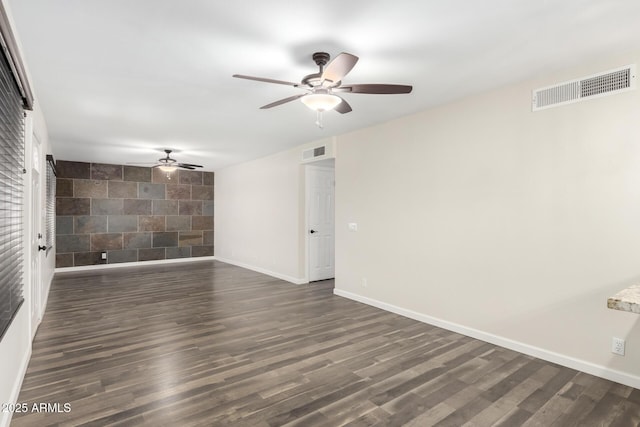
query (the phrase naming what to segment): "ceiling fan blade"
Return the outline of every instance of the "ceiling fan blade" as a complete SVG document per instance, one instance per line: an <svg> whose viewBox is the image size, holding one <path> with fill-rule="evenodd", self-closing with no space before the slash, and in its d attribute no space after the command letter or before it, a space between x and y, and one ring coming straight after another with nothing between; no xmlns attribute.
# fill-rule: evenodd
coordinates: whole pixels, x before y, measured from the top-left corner
<svg viewBox="0 0 640 427"><path fill-rule="evenodd" d="M412 86L407 85L385 84L353 84L355 85L343 86L332 89L335 92L343 92L367 94L401 94L410 93L412 90Z"/></svg>
<svg viewBox="0 0 640 427"><path fill-rule="evenodd" d="M321 79L323 81L327 80L336 83L344 78L353 68L359 59L357 56L342 52L327 65L322 74Z"/></svg>
<svg viewBox="0 0 640 427"><path fill-rule="evenodd" d="M306 94L298 94L300 95L296 95L276 101L272 103L260 107L260 109L266 109L281 105L285 103L293 101L300 98Z"/></svg>
<svg viewBox="0 0 640 427"><path fill-rule="evenodd" d="M180 167L188 167L197 168L201 168L204 166L200 165L192 164L182 163L178 163L177 166Z"/></svg>
<svg viewBox="0 0 640 427"><path fill-rule="evenodd" d="M333 109L339 113L344 114L352 111L352 109L345 99L341 98L342 101Z"/></svg>
<svg viewBox="0 0 640 427"><path fill-rule="evenodd" d="M184 169L193 170L197 169L194 167L182 164L178 164L177 166L176 164L176 167Z"/></svg>
<svg viewBox="0 0 640 427"><path fill-rule="evenodd" d="M291 86L298 86L298 83L289 82L285 81L266 78L257 77L235 74L232 77L250 80L258 81L262 82L279 84Z"/></svg>

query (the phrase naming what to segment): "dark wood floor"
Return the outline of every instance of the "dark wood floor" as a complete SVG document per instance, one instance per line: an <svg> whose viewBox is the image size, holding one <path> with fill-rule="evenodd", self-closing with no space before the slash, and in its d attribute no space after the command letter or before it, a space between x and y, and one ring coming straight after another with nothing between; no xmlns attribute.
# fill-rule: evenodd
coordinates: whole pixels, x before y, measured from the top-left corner
<svg viewBox="0 0 640 427"><path fill-rule="evenodd" d="M60 404L59 412L32 412L14 415L12 426L104 426L108 425L189 426L432 426L574 426L636 426L640 424L640 391L332 295L333 281L299 286L223 263L208 261L195 263L131 268L113 270L56 274L45 316L35 339L32 357L18 402ZM64 403L70 404L70 412L65 412Z"/></svg>

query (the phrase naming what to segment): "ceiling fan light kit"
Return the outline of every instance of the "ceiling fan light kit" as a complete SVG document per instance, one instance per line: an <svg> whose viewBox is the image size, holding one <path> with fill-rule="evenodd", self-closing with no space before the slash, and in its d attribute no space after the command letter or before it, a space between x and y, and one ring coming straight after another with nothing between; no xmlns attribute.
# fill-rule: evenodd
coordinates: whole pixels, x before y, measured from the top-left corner
<svg viewBox="0 0 640 427"><path fill-rule="evenodd" d="M169 165L161 165L157 167L164 172L169 173L173 172L178 169L177 166Z"/></svg>
<svg viewBox="0 0 640 427"><path fill-rule="evenodd" d="M167 173L167 176L170 180L170 176L169 174L180 168L181 169L194 170L197 168L201 168L204 166L195 164L183 163L179 163L174 159L169 156L173 151L169 149L165 149L166 157L163 157L157 160L157 162L149 163L153 165L152 168L157 168L163 172ZM127 164L143 165L140 163L136 163L128 162Z"/></svg>
<svg viewBox="0 0 640 427"><path fill-rule="evenodd" d="M342 102L342 99L338 96L328 93L321 93L318 92L305 95L300 99L302 103L312 110L321 112L328 111L333 109Z"/></svg>
<svg viewBox="0 0 640 427"><path fill-rule="evenodd" d="M300 83L296 83L273 79L234 74L233 77L269 83L286 85L305 90L306 94L296 95L285 98L260 107L262 109L267 109L299 99L310 109L317 112L318 116L317 125L322 128L321 116L322 112L334 109L342 115L351 111L351 106L342 98L333 92L342 93L377 94L404 94L412 92L412 86L388 84L359 84L343 86L342 79L353 69L359 58L354 55L343 52L329 62L330 56L327 52L317 52L312 55L313 60L319 68L319 72L305 76Z"/></svg>

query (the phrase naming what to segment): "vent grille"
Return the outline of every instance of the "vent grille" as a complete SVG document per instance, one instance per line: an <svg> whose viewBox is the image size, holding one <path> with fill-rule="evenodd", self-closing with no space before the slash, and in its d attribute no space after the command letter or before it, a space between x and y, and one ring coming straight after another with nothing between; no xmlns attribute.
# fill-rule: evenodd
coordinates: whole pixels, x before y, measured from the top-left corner
<svg viewBox="0 0 640 427"><path fill-rule="evenodd" d="M326 146L321 146L313 148L303 151L302 155L302 159L304 160L308 160L324 156L326 153Z"/></svg>
<svg viewBox="0 0 640 427"><path fill-rule="evenodd" d="M635 89L636 71L635 63L627 66L583 78L570 81L534 90L532 96L532 110L534 111L572 103L578 102L586 98L593 98L621 93L626 91Z"/></svg>

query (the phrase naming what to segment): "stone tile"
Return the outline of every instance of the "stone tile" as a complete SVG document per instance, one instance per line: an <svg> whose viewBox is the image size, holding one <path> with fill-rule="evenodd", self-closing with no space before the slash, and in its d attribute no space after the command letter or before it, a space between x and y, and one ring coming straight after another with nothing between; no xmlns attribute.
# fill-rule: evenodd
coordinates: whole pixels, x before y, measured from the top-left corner
<svg viewBox="0 0 640 427"><path fill-rule="evenodd" d="M73 267L73 253L57 253L56 255L55 268Z"/></svg>
<svg viewBox="0 0 640 427"><path fill-rule="evenodd" d="M203 185L209 185L213 186L214 184L214 173L212 172L203 172Z"/></svg>
<svg viewBox="0 0 640 427"><path fill-rule="evenodd" d="M177 216L166 216L166 231L191 231L191 216L181 216L175 215Z"/></svg>
<svg viewBox="0 0 640 427"><path fill-rule="evenodd" d="M192 216L192 230L213 230L213 216Z"/></svg>
<svg viewBox="0 0 640 427"><path fill-rule="evenodd" d="M202 232L180 232L179 237L179 246L184 247L184 246L203 245L203 239Z"/></svg>
<svg viewBox="0 0 640 427"><path fill-rule="evenodd" d="M151 182L151 168L145 167L127 166L123 166L124 181L143 182Z"/></svg>
<svg viewBox="0 0 640 427"><path fill-rule="evenodd" d="M60 178L56 178L56 197L73 197L73 179Z"/></svg>
<svg viewBox="0 0 640 427"><path fill-rule="evenodd" d="M137 262L138 258L138 251L135 249L127 249L123 250L113 250L107 251L107 262L110 264L129 262Z"/></svg>
<svg viewBox="0 0 640 427"><path fill-rule="evenodd" d="M165 216L138 216L138 231L165 231Z"/></svg>
<svg viewBox="0 0 640 427"><path fill-rule="evenodd" d="M203 181L203 172L199 171L191 170L184 170L182 169L178 171L179 173L179 183L181 184L202 185Z"/></svg>
<svg viewBox="0 0 640 427"><path fill-rule="evenodd" d="M103 233L107 232L107 216L75 216L74 219L74 233L77 234Z"/></svg>
<svg viewBox="0 0 640 427"><path fill-rule="evenodd" d="M152 211L152 200L130 199L124 199L123 204L123 215L151 215Z"/></svg>
<svg viewBox="0 0 640 427"><path fill-rule="evenodd" d="M152 183L162 183L166 184L171 183L177 183L178 179L178 171L170 172L164 172L158 168L152 168Z"/></svg>
<svg viewBox="0 0 640 427"><path fill-rule="evenodd" d="M91 250L94 251L117 250L123 249L123 238L121 233L105 233L101 234L91 234Z"/></svg>
<svg viewBox="0 0 640 427"><path fill-rule="evenodd" d="M80 162L75 162L59 160L56 163L56 169L58 174L56 178L88 179L90 179L90 163Z"/></svg>
<svg viewBox="0 0 640 427"><path fill-rule="evenodd" d="M108 218L108 233L129 232L133 232L137 231L138 227L138 220L137 216L133 215L109 215Z"/></svg>
<svg viewBox="0 0 640 427"><path fill-rule="evenodd" d="M152 236L152 232L147 232L143 233L123 233L123 248L127 249L151 248Z"/></svg>
<svg viewBox="0 0 640 427"><path fill-rule="evenodd" d="M191 248L190 246L186 246L184 247L170 247L166 248L166 259L184 258L188 258L191 257Z"/></svg>
<svg viewBox="0 0 640 427"><path fill-rule="evenodd" d="M123 199L91 199L91 215L123 215Z"/></svg>
<svg viewBox="0 0 640 427"><path fill-rule="evenodd" d="M179 200L179 215L202 215L202 201L191 201Z"/></svg>
<svg viewBox="0 0 640 427"><path fill-rule="evenodd" d="M165 199L165 184L140 183L138 183L139 188L138 189L138 198L143 199Z"/></svg>
<svg viewBox="0 0 640 427"><path fill-rule="evenodd" d="M123 178L123 165L104 164L96 163L91 163L91 179L104 180L117 180L121 181Z"/></svg>
<svg viewBox="0 0 640 427"><path fill-rule="evenodd" d="M214 249L213 245L208 245L206 246L193 246L191 247L192 257L196 257L213 256L214 254Z"/></svg>
<svg viewBox="0 0 640 427"><path fill-rule="evenodd" d="M56 253L81 252L86 252L90 250L89 235L57 235L56 238Z"/></svg>
<svg viewBox="0 0 640 427"><path fill-rule="evenodd" d="M74 256L74 266L80 266L93 265L104 264L107 262L101 259L101 252L78 252L73 254Z"/></svg>
<svg viewBox="0 0 640 427"><path fill-rule="evenodd" d="M214 186L206 186L192 185L192 200L214 200Z"/></svg>
<svg viewBox="0 0 640 427"><path fill-rule="evenodd" d="M134 199L138 197L138 185L136 182L118 181L108 181L108 198L113 198Z"/></svg>
<svg viewBox="0 0 640 427"><path fill-rule="evenodd" d="M70 234L74 234L73 219L75 218L72 216L56 216L56 235Z"/></svg>
<svg viewBox="0 0 640 427"><path fill-rule="evenodd" d="M178 215L178 200L153 200L153 204L152 213L154 215Z"/></svg>
<svg viewBox="0 0 640 427"><path fill-rule="evenodd" d="M56 198L56 214L62 216L86 215L90 214L90 198Z"/></svg>
<svg viewBox="0 0 640 427"><path fill-rule="evenodd" d="M191 200L191 185L187 185L167 184L166 187L166 193L167 191L166 198L169 199L174 199Z"/></svg>
<svg viewBox="0 0 640 427"><path fill-rule="evenodd" d="M75 179L73 185L73 189L75 197L96 198L107 198L107 181L91 180L85 180Z"/></svg>
<svg viewBox="0 0 640 427"><path fill-rule="evenodd" d="M202 215L209 216L213 216L214 214L214 201L210 200L212 201L206 200L208 201L203 201L202 214Z"/></svg>
<svg viewBox="0 0 640 427"><path fill-rule="evenodd" d="M156 248L159 247L173 247L178 246L178 232L154 232L152 239L152 247Z"/></svg>
<svg viewBox="0 0 640 427"><path fill-rule="evenodd" d="M203 231L203 245L213 245L214 243L214 231L212 230L208 230L210 231Z"/></svg>
<svg viewBox="0 0 640 427"><path fill-rule="evenodd" d="M138 261L161 260L165 259L165 248L155 248L151 249L138 249Z"/></svg>

